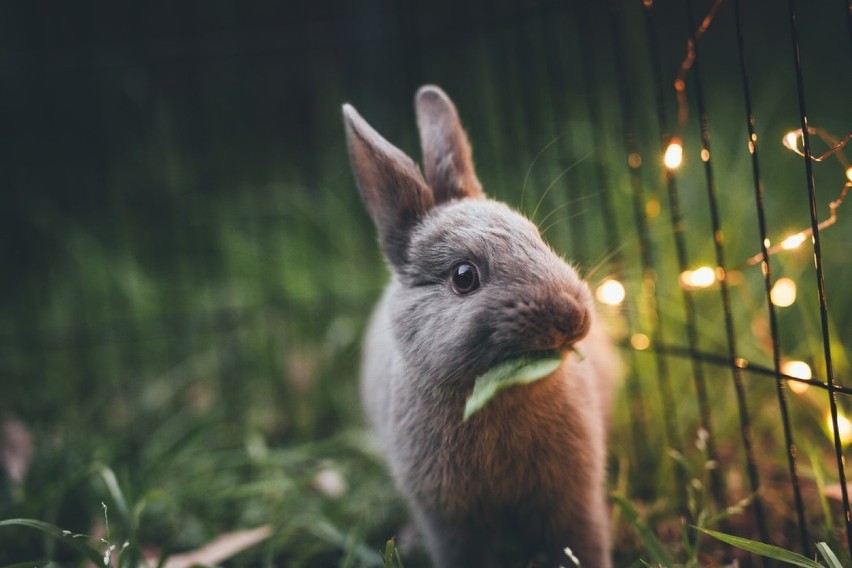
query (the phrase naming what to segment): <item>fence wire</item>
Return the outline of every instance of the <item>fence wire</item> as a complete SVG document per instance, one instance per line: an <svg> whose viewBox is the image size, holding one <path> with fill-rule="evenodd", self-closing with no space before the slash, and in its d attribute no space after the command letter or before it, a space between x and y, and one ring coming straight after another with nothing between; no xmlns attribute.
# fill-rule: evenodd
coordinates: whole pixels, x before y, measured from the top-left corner
<svg viewBox="0 0 852 568"><path fill-rule="evenodd" d="M101 39L65 46L63 34L45 32L42 46L22 36L14 49L0 45L0 92L16 142L3 145L8 205L2 214L3 289L0 327L0 413L18 413L37 423L67 401L95 400L93 415L118 400L147 400L146 383L173 393L199 379L227 394L227 417L234 423L281 409L291 422L275 435L302 441L357 422L355 403L333 393L344 381L354 394L358 331L385 278L369 221L350 182L338 105L349 100L394 143L417 156L409 100L417 85L439 83L458 102L488 193L516 204L525 190L544 203L548 238L569 257L603 267L588 274L593 287L604 278L624 283L626 298L608 313L621 336L626 367L621 428L631 471L664 471L678 515L690 519L690 470L668 454L689 455L696 430L706 437L710 496L717 512L750 495L747 526L732 522L722 528L766 542L791 545L810 556L822 512L806 460L831 456L846 544L852 551L852 524L844 456L843 411L852 405L848 381L852 315L849 224L844 210L829 230L819 219L834 174L815 167L815 125L843 136L852 129L849 102L852 55L852 8L843 0L788 1L786 5L725 0L669 0L494 2L485 8L404 3L393 7L364 0L333 13L305 5L302 23L285 8L268 19L284 22L263 30L264 17L244 15L254 25L217 40L233 24L224 17L219 28L181 36L114 37L107 22ZM770 241L805 213L815 263L799 271L800 312L777 306L772 294L781 277L797 272ZM710 266L715 281L707 289L683 285L679 277L702 263ZM629 497L652 500L662 493L652 475L637 475ZM801 129L801 160L781 148L775 133ZM663 155L677 137L688 160L682 169L663 167ZM810 379L784 371L793 352L816 368ZM307 396L304 384L317 368L331 376ZM95 22L69 17L69 29L97 29ZM793 385L818 390L818 397L800 398ZM305 410L324 396L332 401L319 413ZM814 418L826 404L829 428ZM736 261L741 258L758 258L754 268Z"/></svg>

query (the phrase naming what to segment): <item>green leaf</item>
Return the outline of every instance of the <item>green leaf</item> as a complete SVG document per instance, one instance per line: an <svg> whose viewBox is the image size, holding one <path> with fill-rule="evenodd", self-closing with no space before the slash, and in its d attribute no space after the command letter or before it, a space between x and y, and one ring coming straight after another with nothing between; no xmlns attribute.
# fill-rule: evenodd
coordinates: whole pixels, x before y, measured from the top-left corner
<svg viewBox="0 0 852 568"><path fill-rule="evenodd" d="M623 496L619 495L613 495L613 500L622 510L625 516L628 521L638 534L645 548L653 561L654 565L667 567L674 566L674 562L662 543L648 526L642 522L637 511L631 502Z"/></svg>
<svg viewBox="0 0 852 568"><path fill-rule="evenodd" d="M396 546L395 541L395 537L394 537L387 541L384 553L382 555L384 563L384 568L393 568L394 564L392 560L396 559L397 568L403 568L403 565L399 550Z"/></svg>
<svg viewBox="0 0 852 568"><path fill-rule="evenodd" d="M842 565L837 557L831 549L826 542L818 542L816 545L817 550L822 557L826 562L829 568L843 568Z"/></svg>
<svg viewBox="0 0 852 568"><path fill-rule="evenodd" d="M808 558L788 550L775 546L750 540L745 538L730 535L706 529L695 527L698 530L721 541L733 546L761 556L784 562L796 566L807 568L823 568L820 564Z"/></svg>
<svg viewBox="0 0 852 568"><path fill-rule="evenodd" d="M35 561L24 562L18 563L5 565L1 568L44 568L51 565L52 562L48 560L37 560Z"/></svg>
<svg viewBox="0 0 852 568"><path fill-rule="evenodd" d="M10 519L0 521L0 527L7 526L23 526L36 529L75 549L84 555L97 566L103 566L103 557L101 552L87 544L86 542L75 537L83 536L81 535L74 535L51 524L38 520L22 518Z"/></svg>
<svg viewBox="0 0 852 568"><path fill-rule="evenodd" d="M129 507L115 475L113 471L107 466L101 463L95 463L92 467L93 472L97 473L102 479L112 499L116 506L122 521L128 528L132 528Z"/></svg>
<svg viewBox="0 0 852 568"><path fill-rule="evenodd" d="M547 376L554 372L563 361L555 352L544 358L524 356L501 364L494 367L476 379L473 390L466 402L464 412L464 420L466 421L474 414L480 410L495 396L504 389L514 385L531 383Z"/></svg>

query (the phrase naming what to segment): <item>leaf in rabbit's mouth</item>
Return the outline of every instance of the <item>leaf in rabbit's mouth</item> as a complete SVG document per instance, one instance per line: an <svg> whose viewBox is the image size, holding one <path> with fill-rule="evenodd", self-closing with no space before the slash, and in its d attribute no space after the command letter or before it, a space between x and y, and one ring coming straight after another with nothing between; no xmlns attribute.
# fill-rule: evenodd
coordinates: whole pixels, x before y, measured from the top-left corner
<svg viewBox="0 0 852 568"><path fill-rule="evenodd" d="M468 420L472 415L479 411L502 390L514 385L531 383L541 379L553 373L562 364L562 355L558 352L548 352L542 356L541 354L535 356L527 355L501 363L492 368L482 375L476 378L473 389L466 402L464 410L464 421Z"/></svg>

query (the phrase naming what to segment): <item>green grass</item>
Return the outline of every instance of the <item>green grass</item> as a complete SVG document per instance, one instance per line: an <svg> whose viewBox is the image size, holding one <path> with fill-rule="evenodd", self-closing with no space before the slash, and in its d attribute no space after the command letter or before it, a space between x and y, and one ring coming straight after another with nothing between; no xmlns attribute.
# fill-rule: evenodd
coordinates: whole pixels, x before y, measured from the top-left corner
<svg viewBox="0 0 852 568"><path fill-rule="evenodd" d="M19 144L6 152L14 188L11 253L2 282L8 301L0 304L0 420L21 425L33 442L22 480L0 475L0 564L28 562L69 566L99 559L108 545L131 545L115 557L127 562L197 549L222 534L269 525L273 536L227 560L230 566L426 566L423 552L412 546L408 513L364 424L356 392L361 334L388 275L348 169L338 105L349 100L379 130L414 157L419 156L410 101L416 85L434 80L455 98L470 135L485 191L535 215L553 246L578 263L594 286L612 273L613 252L621 253L633 332L651 334L654 314L645 301L610 45L601 45L596 60L600 86L588 86L582 77L579 30L572 12L544 10L506 19L471 18L471 32L454 38L411 35L420 70L382 60L394 72L372 73L376 55L364 44L295 50L287 63L240 49L202 65L193 60L136 62L128 52L115 55L125 66L95 66L81 76L56 63L44 76L6 69L9 107L23 109L12 126ZM688 565L738 554L688 527L693 526L756 539L730 369L704 364L719 462L711 465L701 436L690 360L667 357L676 406L663 405L653 354L622 350L644 404L645 422L636 425L636 402L625 385L613 416L610 467L617 566L639 566L644 561ZM728 262L733 267L757 252L759 245L738 80L724 41L730 14L722 12L719 34L707 34L705 70L716 176ZM778 54L787 53L786 36L769 25L752 32L753 82L770 234L776 240L809 224L801 161L779 144L783 133L797 126L795 95ZM659 202L659 213L648 218L655 258L660 320L669 342L684 344L684 317L642 28L627 30L645 196ZM813 387L802 395L789 394L810 534L843 557L840 515L821 490L838 480L826 426L827 395ZM773 545L798 549L774 381L748 371L744 374ZM825 375L811 254L805 249L772 257L773 273L799 283L799 301L778 311L782 356L809 361L817 378ZM841 208L838 223L823 234L835 375L848 384L852 330L850 215ZM819 53L838 22L815 8L804 20L814 123L841 135L851 122L843 73ZM715 262L694 107L684 134L687 161L677 174L691 267ZM771 367L763 284L759 268L744 268L732 289L738 356ZM717 287L695 293L699 348L720 355L727 349ZM843 181L843 167L833 159L815 166L821 218ZM673 70L683 54L679 20L664 34L664 69ZM595 161L603 159L615 208L614 218L603 218ZM726 484L725 503L715 503L709 490L711 469L717 468ZM603 110L602 124L592 124L584 90L591 89ZM604 308L604 316L628 341L623 314ZM622 237L618 252L607 246L606 227L617 224ZM666 437L666 419L674 420L682 447ZM606 155L596 154L591 133L601 132ZM636 7L626 8L625 21L637 21ZM110 535L107 540L102 502L108 507ZM399 37L384 37L400 54ZM852 411L849 400L839 396L840 409ZM595 20L595 29L606 35L606 22Z"/></svg>

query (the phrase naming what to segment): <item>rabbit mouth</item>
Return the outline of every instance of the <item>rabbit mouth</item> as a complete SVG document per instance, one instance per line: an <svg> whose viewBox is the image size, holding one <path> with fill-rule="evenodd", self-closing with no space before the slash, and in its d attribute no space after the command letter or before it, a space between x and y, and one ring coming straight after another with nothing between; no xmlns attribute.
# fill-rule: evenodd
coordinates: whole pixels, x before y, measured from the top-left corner
<svg viewBox="0 0 852 568"><path fill-rule="evenodd" d="M591 328L591 318L586 310L579 310L567 318L555 318L549 322L537 326L537 332L532 337L528 338L526 347L528 352L549 354L555 352L566 353L572 350L575 344L585 338Z"/></svg>
<svg viewBox="0 0 852 568"><path fill-rule="evenodd" d="M555 358L564 359L567 353L573 351L573 347L568 347L564 349L509 349L503 350L500 356L491 361L488 368L519 360L524 360L531 362Z"/></svg>

